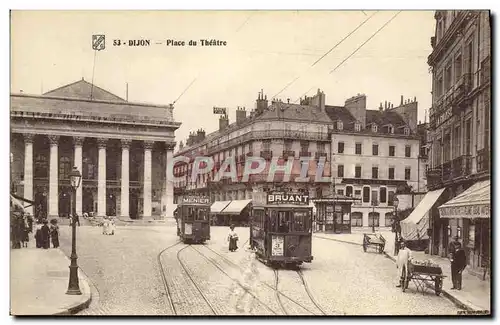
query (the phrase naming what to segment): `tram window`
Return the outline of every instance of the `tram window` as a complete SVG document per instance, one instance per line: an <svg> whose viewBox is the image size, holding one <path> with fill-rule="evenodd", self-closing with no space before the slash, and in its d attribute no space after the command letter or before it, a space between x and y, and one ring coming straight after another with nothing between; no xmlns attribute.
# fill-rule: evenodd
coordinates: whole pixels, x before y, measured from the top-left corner
<svg viewBox="0 0 500 325"><path fill-rule="evenodd" d="M193 208L189 207L186 210L185 218L186 220L190 220L194 219L194 217Z"/></svg>
<svg viewBox="0 0 500 325"><path fill-rule="evenodd" d="M287 211L279 211L278 223L277 224L278 228L277 231L280 232L285 233L289 232L290 228L290 216L291 212Z"/></svg>
<svg viewBox="0 0 500 325"><path fill-rule="evenodd" d="M196 220L202 221L206 221L207 219L207 214L205 209L198 209L198 211L196 212L198 212L196 216L197 218Z"/></svg>
<svg viewBox="0 0 500 325"><path fill-rule="evenodd" d="M305 229L305 222L306 212L301 212L296 212L294 213L293 228L294 231L303 232Z"/></svg>

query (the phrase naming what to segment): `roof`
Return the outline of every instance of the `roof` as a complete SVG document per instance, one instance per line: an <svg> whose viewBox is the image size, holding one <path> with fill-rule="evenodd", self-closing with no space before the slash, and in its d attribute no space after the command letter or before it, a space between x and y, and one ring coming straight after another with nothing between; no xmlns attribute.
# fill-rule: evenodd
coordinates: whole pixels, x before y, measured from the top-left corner
<svg viewBox="0 0 500 325"><path fill-rule="evenodd" d="M329 118L332 122L339 121L339 120L343 122L343 130L349 131L353 131L354 129L354 125L355 119L349 111L348 109L342 106L332 106L326 105L325 108L327 114Z"/></svg>
<svg viewBox="0 0 500 325"><path fill-rule="evenodd" d="M328 115L315 106L303 105L288 103L278 102L274 102L269 106L268 110L264 111L261 115L257 116L256 119L263 120L268 120L281 119L303 121L303 122L307 121L319 123L328 123L329 119Z"/></svg>
<svg viewBox="0 0 500 325"><path fill-rule="evenodd" d="M80 80L67 85L62 86L58 88L45 93L42 95L45 96L62 97L69 98L90 99L95 100L116 101L120 101L125 102L124 99L101 88L86 81L83 78Z"/></svg>

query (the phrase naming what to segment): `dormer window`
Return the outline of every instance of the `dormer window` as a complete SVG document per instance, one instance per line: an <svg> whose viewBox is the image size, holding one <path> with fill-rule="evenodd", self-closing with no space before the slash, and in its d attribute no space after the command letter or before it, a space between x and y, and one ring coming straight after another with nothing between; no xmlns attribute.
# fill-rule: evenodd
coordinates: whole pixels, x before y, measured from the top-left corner
<svg viewBox="0 0 500 325"><path fill-rule="evenodd" d="M355 126L355 131L359 132L361 129L361 124L358 122L356 122L354 126Z"/></svg>
<svg viewBox="0 0 500 325"><path fill-rule="evenodd" d="M341 121L337 121L337 129L339 130L343 130L343 122Z"/></svg>
<svg viewBox="0 0 500 325"><path fill-rule="evenodd" d="M378 126L376 124L372 124L372 132L376 133L377 131L378 133Z"/></svg>
<svg viewBox="0 0 500 325"><path fill-rule="evenodd" d="M405 127L404 130L404 134L406 135L410 135L410 129L407 127Z"/></svg>
<svg viewBox="0 0 500 325"><path fill-rule="evenodd" d="M389 125L388 128L388 133L393 134L394 134L394 127L391 125Z"/></svg>

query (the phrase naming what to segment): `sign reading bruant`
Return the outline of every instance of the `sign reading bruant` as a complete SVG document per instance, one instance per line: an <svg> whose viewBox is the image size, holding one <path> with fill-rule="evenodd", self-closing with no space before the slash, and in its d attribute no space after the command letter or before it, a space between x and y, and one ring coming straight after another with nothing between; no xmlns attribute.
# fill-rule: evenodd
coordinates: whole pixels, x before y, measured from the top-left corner
<svg viewBox="0 0 500 325"><path fill-rule="evenodd" d="M305 205L309 205L309 196L307 195L290 193L278 192L274 192L267 195L267 204L288 204Z"/></svg>

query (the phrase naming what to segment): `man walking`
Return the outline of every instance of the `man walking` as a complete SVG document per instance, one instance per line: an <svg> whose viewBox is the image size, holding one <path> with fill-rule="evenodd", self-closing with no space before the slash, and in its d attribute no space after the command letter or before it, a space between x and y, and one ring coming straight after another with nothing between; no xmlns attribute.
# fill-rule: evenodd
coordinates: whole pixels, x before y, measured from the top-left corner
<svg viewBox="0 0 500 325"><path fill-rule="evenodd" d="M396 264L397 268L397 272L399 283L396 287L400 287L405 284L403 283L403 279L408 277L409 272L408 268L409 266L409 262L412 257L411 254L411 249L407 248L404 241L401 241Z"/></svg>
<svg viewBox="0 0 500 325"><path fill-rule="evenodd" d="M466 266L466 257L465 252L461 246L460 242L457 241L454 245L454 250L451 255L451 265L452 281L453 285L451 289L455 289L460 290L462 289L462 273Z"/></svg>

